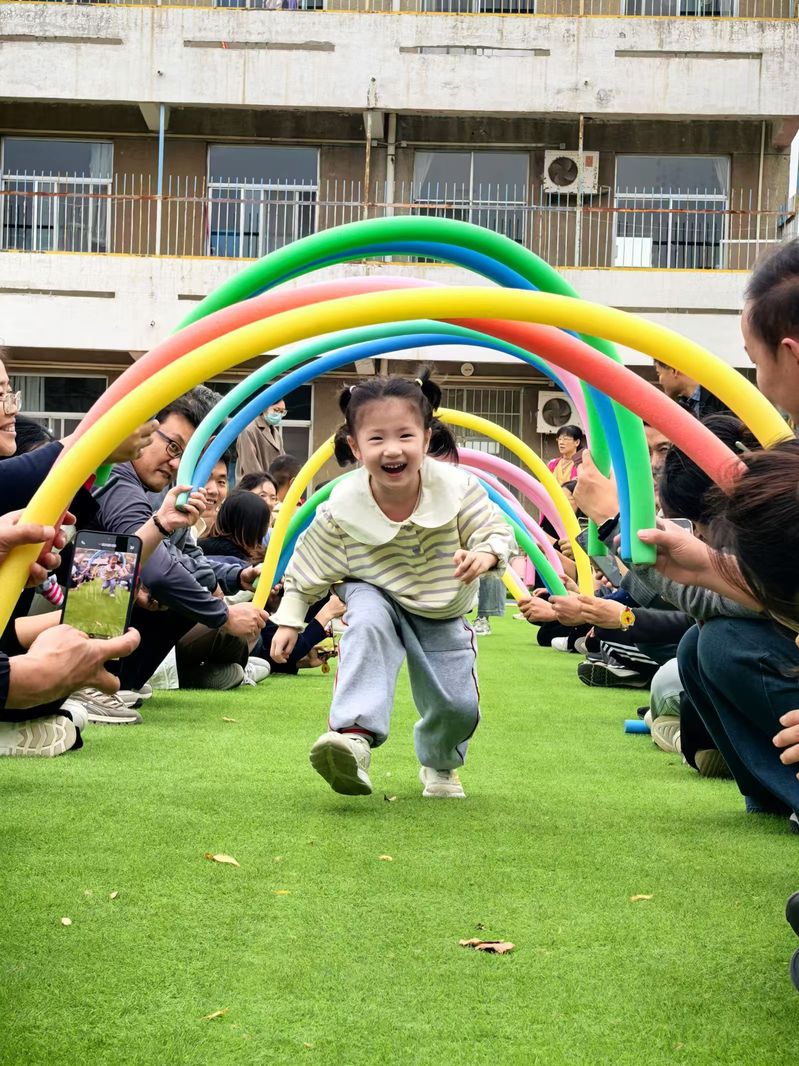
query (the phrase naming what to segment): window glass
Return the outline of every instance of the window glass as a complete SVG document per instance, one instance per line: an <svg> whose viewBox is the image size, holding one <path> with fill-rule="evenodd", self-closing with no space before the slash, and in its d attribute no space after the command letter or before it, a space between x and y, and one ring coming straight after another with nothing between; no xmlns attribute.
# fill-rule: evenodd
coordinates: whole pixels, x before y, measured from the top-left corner
<svg viewBox="0 0 799 1066"><path fill-rule="evenodd" d="M729 183L729 158L722 156L669 156L623 155L617 157L617 171L616 186L617 192L637 191L646 192L665 192L680 191L688 193L699 192L706 194L726 194Z"/></svg>
<svg viewBox="0 0 799 1066"><path fill-rule="evenodd" d="M318 177L318 149L310 147L295 148L278 146L261 147L224 145L209 147L209 181L214 182L269 184L316 184Z"/></svg>
<svg viewBox="0 0 799 1066"><path fill-rule="evenodd" d="M107 142L62 140L51 138L9 138L3 140L3 171L5 175L39 175L74 176L109 180L112 175L112 145Z"/></svg>

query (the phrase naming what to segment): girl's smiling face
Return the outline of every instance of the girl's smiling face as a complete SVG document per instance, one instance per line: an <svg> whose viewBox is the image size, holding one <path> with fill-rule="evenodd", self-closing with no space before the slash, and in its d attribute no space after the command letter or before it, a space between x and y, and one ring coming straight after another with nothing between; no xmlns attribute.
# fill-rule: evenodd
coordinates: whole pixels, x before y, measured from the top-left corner
<svg viewBox="0 0 799 1066"><path fill-rule="evenodd" d="M388 494L398 494L418 487L420 469L430 441L430 429L424 429L421 413L417 407L406 399L392 397L371 401L358 410L354 436L348 436L348 442L353 453L369 473L374 489Z"/></svg>

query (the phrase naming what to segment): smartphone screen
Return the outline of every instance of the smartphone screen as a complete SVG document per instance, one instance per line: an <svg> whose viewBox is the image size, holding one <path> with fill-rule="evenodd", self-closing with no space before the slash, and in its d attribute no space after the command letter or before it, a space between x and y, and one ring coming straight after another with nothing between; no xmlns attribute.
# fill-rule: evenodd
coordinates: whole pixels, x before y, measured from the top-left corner
<svg viewBox="0 0 799 1066"><path fill-rule="evenodd" d="M677 517L679 518L672 518L667 520L670 521L693 534L694 529L692 521L686 518Z"/></svg>
<svg viewBox="0 0 799 1066"><path fill-rule="evenodd" d="M80 530L76 535L65 602L61 621L83 631L93 638L106 639L122 635L128 627L135 591L141 553L141 542L138 537Z"/></svg>

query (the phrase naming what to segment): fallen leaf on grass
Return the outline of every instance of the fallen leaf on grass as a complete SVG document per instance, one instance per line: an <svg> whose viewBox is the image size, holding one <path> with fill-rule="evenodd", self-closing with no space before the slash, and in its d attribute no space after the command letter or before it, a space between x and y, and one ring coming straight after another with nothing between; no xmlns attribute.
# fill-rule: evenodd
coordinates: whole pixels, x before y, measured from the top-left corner
<svg viewBox="0 0 799 1066"><path fill-rule="evenodd" d="M634 895L630 897L630 901L633 902L648 901L654 899L653 895L649 894L640 894L638 895Z"/></svg>
<svg viewBox="0 0 799 1066"><path fill-rule="evenodd" d="M238 867L240 866L236 859L231 856L224 854L213 854L209 852L204 855L207 860L216 862L222 864L226 864Z"/></svg>
<svg viewBox="0 0 799 1066"><path fill-rule="evenodd" d="M499 941L485 941L477 939L459 940L460 946L473 948L475 950L495 954L505 954L511 952L515 947L514 943Z"/></svg>
<svg viewBox="0 0 799 1066"><path fill-rule="evenodd" d="M238 723L238 720L234 719L234 718L222 716L222 721L230 723Z"/></svg>
<svg viewBox="0 0 799 1066"><path fill-rule="evenodd" d="M119 892L115 890L115 891L111 892L108 899L112 900L116 899L119 895Z"/></svg>
<svg viewBox="0 0 799 1066"><path fill-rule="evenodd" d="M384 801L389 802L389 803L396 802L398 798L396 795L392 796L387 795L389 794L384 794Z"/></svg>
<svg viewBox="0 0 799 1066"><path fill-rule="evenodd" d="M278 862L282 862L284 857L282 856L275 856L273 861L277 863Z"/></svg>
<svg viewBox="0 0 799 1066"><path fill-rule="evenodd" d="M68 917L63 917L62 916L61 921L62 926L71 926L72 924L72 919Z"/></svg>
<svg viewBox="0 0 799 1066"><path fill-rule="evenodd" d="M305 1042L307 1043L303 1043L303 1047L307 1049L311 1049L314 1048L314 1044Z"/></svg>
<svg viewBox="0 0 799 1066"><path fill-rule="evenodd" d="M379 855L378 858L379 861L386 861L390 862L393 861L393 857L389 855Z"/></svg>
<svg viewBox="0 0 799 1066"><path fill-rule="evenodd" d="M290 890L273 890L273 894L281 896L286 896L290 894Z"/></svg>
<svg viewBox="0 0 799 1066"><path fill-rule="evenodd" d="M226 1006L225 1008L215 1011L205 1016L203 1020L214 1020L219 1018L225 1015L229 1012L230 1008Z"/></svg>

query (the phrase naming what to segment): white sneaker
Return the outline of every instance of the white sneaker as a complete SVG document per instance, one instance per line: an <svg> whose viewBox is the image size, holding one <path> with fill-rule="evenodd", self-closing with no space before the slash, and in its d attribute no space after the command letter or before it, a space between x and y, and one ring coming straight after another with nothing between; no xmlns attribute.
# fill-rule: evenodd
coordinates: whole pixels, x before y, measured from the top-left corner
<svg viewBox="0 0 799 1066"><path fill-rule="evenodd" d="M478 617L473 624L474 633L479 636L482 635L491 635L490 623L486 617Z"/></svg>
<svg viewBox="0 0 799 1066"><path fill-rule="evenodd" d="M322 735L313 746L309 756L312 767L328 782L333 790L343 795L370 795L373 790L368 774L371 758L371 746L367 738L359 734L344 734L331 731Z"/></svg>
<svg viewBox="0 0 799 1066"><path fill-rule="evenodd" d="M71 718L75 726L79 731L83 731L88 724L88 712L84 704L72 698L67 698L61 705L61 711L68 711Z"/></svg>
<svg viewBox="0 0 799 1066"><path fill-rule="evenodd" d="M14 723L0 723L0 756L23 756L54 757L64 754L73 747L77 739L77 732L74 722L64 715L58 715Z"/></svg>
<svg viewBox="0 0 799 1066"><path fill-rule="evenodd" d="M271 666L267 660L257 657L250 656L244 670L245 677L242 684L255 686L263 681L271 675Z"/></svg>
<svg viewBox="0 0 799 1066"><path fill-rule="evenodd" d="M554 637L551 642L551 648L560 652L569 652L569 647L568 645L569 637Z"/></svg>
<svg viewBox="0 0 799 1066"><path fill-rule="evenodd" d="M512 615L512 619L515 620L521 620L526 621L525 615L520 612L517 612Z"/></svg>
<svg viewBox="0 0 799 1066"><path fill-rule="evenodd" d="M458 773L457 769L439 770L430 767L422 766L419 775L421 783L425 786L422 795L426 798L466 798Z"/></svg>

